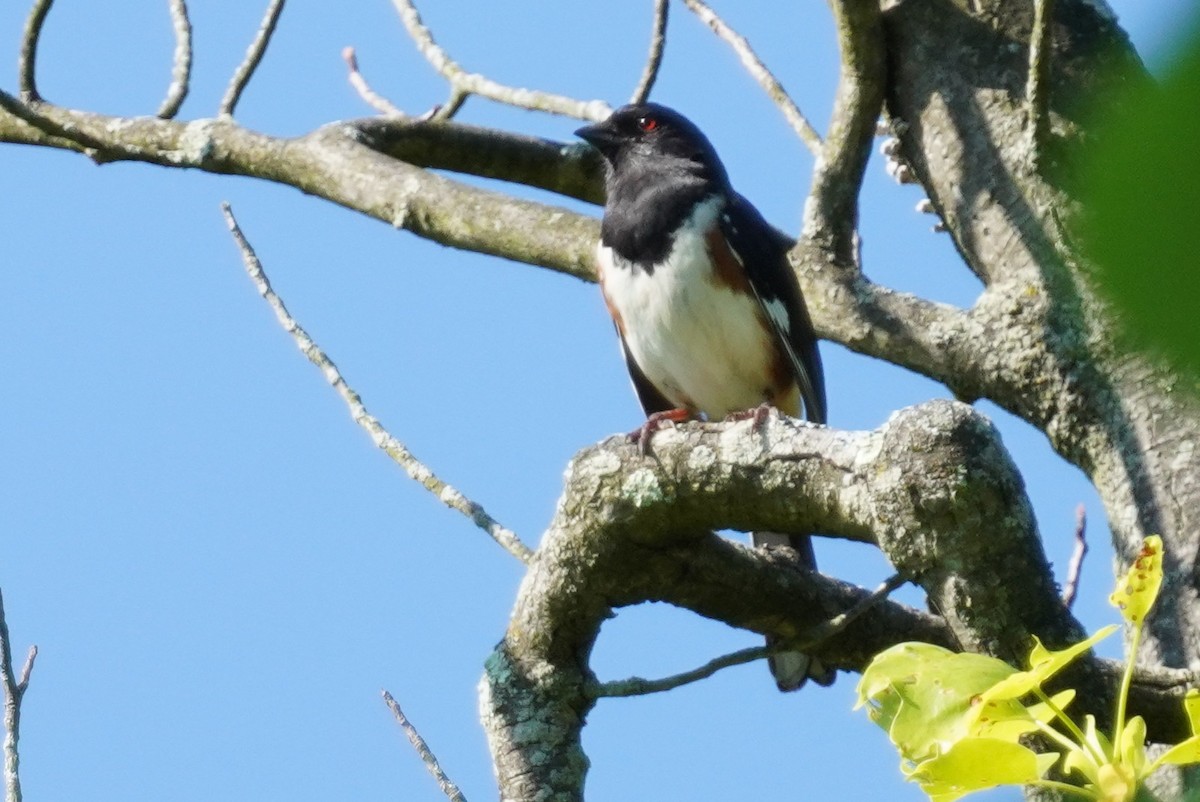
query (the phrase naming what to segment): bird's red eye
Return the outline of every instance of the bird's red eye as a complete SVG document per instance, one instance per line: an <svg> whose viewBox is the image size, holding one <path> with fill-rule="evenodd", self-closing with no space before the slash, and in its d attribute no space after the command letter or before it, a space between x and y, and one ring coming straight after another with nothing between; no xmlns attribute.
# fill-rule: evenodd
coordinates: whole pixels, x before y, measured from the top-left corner
<svg viewBox="0 0 1200 802"><path fill-rule="evenodd" d="M648 116L639 118L638 123L638 127L644 132L650 132L655 130L658 126L658 122L655 118Z"/></svg>

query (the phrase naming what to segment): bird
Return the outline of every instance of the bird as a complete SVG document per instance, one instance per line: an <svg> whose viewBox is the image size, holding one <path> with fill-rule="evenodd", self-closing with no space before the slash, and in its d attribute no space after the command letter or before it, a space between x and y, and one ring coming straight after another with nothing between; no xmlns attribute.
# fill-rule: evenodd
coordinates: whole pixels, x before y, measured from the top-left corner
<svg viewBox="0 0 1200 802"><path fill-rule="evenodd" d="M606 168L606 198L595 259L603 298L614 322L635 393L648 419L632 436L646 450L654 430L669 421L752 416L760 426L770 408L820 424L827 422L824 377L817 341L799 284L787 261L788 237L770 225L752 204L733 189L725 167L707 136L689 119L667 106L650 102L621 106L603 120L574 132L602 154ZM824 686L833 682L834 672L804 653L787 651L769 655L770 669L781 691L797 690L810 679ZM816 569L810 536L755 532L750 534L755 547L789 545L801 566Z"/></svg>

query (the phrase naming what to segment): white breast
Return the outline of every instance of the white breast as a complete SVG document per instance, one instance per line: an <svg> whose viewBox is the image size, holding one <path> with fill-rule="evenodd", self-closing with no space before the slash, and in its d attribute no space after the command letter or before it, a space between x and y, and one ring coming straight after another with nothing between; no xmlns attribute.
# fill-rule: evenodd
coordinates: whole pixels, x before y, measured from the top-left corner
<svg viewBox="0 0 1200 802"><path fill-rule="evenodd" d="M716 419L773 400L771 368L776 351L771 333L763 326L758 300L717 280L712 271L704 235L721 211L722 199L713 198L701 204L677 234L668 257L649 274L625 260L601 243L598 253L601 281L607 302L620 319L628 349L648 379L673 404Z"/></svg>

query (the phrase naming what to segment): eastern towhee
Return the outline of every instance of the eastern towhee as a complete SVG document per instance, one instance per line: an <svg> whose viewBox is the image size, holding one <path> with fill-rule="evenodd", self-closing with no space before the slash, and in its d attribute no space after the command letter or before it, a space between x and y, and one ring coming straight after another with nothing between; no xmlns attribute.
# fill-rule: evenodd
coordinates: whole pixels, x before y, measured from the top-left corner
<svg viewBox="0 0 1200 802"><path fill-rule="evenodd" d="M649 421L639 432L644 449L660 421L702 417L716 419L772 406L789 415L824 424L826 408L822 368L815 335L797 281L787 261L788 239L767 223L755 207L733 190L725 169L710 141L692 122L668 107L650 103L623 106L603 122L581 128L575 133L599 150L608 163L605 206L597 255L602 292L617 329L634 388ZM808 678L827 686L835 673L801 652L772 654L769 664L780 690L798 690ZM806 567L816 568L810 537L755 532L754 545L790 545Z"/></svg>

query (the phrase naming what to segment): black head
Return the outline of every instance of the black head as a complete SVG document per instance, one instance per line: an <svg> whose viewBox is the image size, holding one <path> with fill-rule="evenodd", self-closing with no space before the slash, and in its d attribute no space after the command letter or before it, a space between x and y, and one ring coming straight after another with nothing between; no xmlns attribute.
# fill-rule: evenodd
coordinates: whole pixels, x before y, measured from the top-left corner
<svg viewBox="0 0 1200 802"><path fill-rule="evenodd" d="M632 169L680 173L724 185L728 183L725 170L711 143L695 124L674 110L655 103L624 105L602 122L579 129L574 133L598 149L616 172Z"/></svg>

